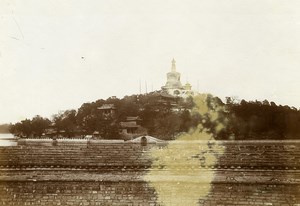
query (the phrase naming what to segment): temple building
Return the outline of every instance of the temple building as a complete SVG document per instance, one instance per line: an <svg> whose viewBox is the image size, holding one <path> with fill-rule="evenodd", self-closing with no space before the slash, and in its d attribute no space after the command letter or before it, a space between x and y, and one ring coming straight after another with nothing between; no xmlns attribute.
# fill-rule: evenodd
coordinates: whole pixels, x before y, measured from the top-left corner
<svg viewBox="0 0 300 206"><path fill-rule="evenodd" d="M165 85L161 87L163 93L166 93L173 96L176 96L185 98L189 96L192 96L196 93L192 90L192 86L188 82L184 85L183 86L180 80L181 75L180 73L176 71L176 62L173 58L172 63L171 71L167 73L167 81Z"/></svg>
<svg viewBox="0 0 300 206"><path fill-rule="evenodd" d="M114 117L116 113L116 108L114 104L103 104L102 106L97 108L97 109L101 111L102 115L104 115L105 118L112 117Z"/></svg>

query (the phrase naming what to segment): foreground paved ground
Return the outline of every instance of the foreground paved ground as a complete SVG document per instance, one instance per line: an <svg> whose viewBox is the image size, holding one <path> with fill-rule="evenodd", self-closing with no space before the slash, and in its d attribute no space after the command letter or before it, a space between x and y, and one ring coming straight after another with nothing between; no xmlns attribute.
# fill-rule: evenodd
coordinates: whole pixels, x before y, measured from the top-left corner
<svg viewBox="0 0 300 206"><path fill-rule="evenodd" d="M138 144L63 144L55 146L27 145L0 148L0 205L300 205L300 141L271 141L221 142L193 141L191 142L177 142L166 145L150 145L143 147Z"/></svg>

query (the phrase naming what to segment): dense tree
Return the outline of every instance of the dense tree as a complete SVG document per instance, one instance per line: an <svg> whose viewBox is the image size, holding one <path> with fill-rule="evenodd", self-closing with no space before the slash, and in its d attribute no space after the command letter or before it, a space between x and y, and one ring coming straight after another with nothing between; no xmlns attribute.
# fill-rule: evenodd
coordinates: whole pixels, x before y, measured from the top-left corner
<svg viewBox="0 0 300 206"><path fill-rule="evenodd" d="M17 136L21 136L22 133L21 122L17 122L19 123L14 124L10 127L9 132Z"/></svg>
<svg viewBox="0 0 300 206"><path fill-rule="evenodd" d="M155 119L154 124L155 130L154 134L162 139L168 140L169 139L174 139L175 135L175 134L180 132L180 128L181 122L180 116L173 113L165 115L159 115L159 117Z"/></svg>
<svg viewBox="0 0 300 206"><path fill-rule="evenodd" d="M23 137L26 136L24 137L29 137L33 132L32 123L31 125L31 120L27 119L23 120L22 121L15 124L11 126L10 131L12 134Z"/></svg>
<svg viewBox="0 0 300 206"><path fill-rule="evenodd" d="M41 137L44 132L45 134L45 130L50 127L48 126L52 123L51 122L49 119L41 117L41 116L38 115L34 117L31 121L31 125L33 134L36 136Z"/></svg>
<svg viewBox="0 0 300 206"><path fill-rule="evenodd" d="M53 125L56 131L56 135L58 136L63 127L62 123L63 115L61 111L60 113L53 115L52 119Z"/></svg>
<svg viewBox="0 0 300 206"><path fill-rule="evenodd" d="M274 102L270 102L266 100L262 101L248 101L243 100L239 103L227 102L228 113L229 123L227 128L228 132L234 135L236 139L294 139L300 137L300 130L299 126L300 120L300 111L295 108L291 108L287 106L277 106Z"/></svg>
<svg viewBox="0 0 300 206"><path fill-rule="evenodd" d="M77 117L76 110L67 110L63 112L61 112L53 116L53 121L55 129L56 129L57 135L63 135L67 137L71 137L74 136L77 129Z"/></svg>
<svg viewBox="0 0 300 206"><path fill-rule="evenodd" d="M63 117L61 121L62 128L65 132L65 136L70 137L74 136L76 131L77 126L76 117L76 110L67 110L63 113Z"/></svg>

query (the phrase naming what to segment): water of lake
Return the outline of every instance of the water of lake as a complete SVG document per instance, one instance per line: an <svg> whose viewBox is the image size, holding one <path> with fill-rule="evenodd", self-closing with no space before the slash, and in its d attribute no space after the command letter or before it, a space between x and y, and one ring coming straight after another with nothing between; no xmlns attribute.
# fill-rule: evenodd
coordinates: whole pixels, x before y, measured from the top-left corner
<svg viewBox="0 0 300 206"><path fill-rule="evenodd" d="M8 134L4 133L6 134L0 134L0 146L17 146L17 142L12 134L6 133Z"/></svg>

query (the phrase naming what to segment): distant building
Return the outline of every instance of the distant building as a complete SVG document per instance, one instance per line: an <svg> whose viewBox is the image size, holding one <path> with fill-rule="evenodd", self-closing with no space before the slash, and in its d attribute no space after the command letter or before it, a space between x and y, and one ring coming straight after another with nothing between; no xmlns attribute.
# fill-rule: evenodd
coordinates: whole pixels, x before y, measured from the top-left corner
<svg viewBox="0 0 300 206"><path fill-rule="evenodd" d="M114 117L116 113L116 108L114 104L103 104L102 106L97 108L99 110L100 110L102 114L106 117Z"/></svg>
<svg viewBox="0 0 300 206"><path fill-rule="evenodd" d="M181 97L186 98L186 97L195 95L195 93L192 89L192 86L188 82L184 85L183 86L180 79L181 75L180 73L176 71L176 62L173 58L172 63L171 72L168 72L167 75L167 80L166 85L161 87L163 93L169 94L169 95Z"/></svg>
<svg viewBox="0 0 300 206"><path fill-rule="evenodd" d="M175 107L175 108L178 107L178 103L179 99L177 96L171 95L165 92L161 92L163 93L155 93L154 95L158 96L157 97L156 103L159 105L161 105L168 106L172 108Z"/></svg>
<svg viewBox="0 0 300 206"><path fill-rule="evenodd" d="M133 117L127 116L129 117L126 117L125 121L120 122L120 126L123 134L137 134L137 130L142 126L140 126L141 120L137 115L137 117Z"/></svg>

